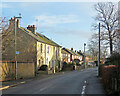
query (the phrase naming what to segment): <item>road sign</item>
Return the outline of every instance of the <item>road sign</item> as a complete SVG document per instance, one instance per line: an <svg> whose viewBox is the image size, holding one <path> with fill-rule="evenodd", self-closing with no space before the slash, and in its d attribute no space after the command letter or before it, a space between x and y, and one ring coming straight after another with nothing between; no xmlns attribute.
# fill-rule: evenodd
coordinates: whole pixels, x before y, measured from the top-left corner
<svg viewBox="0 0 120 96"><path fill-rule="evenodd" d="M19 51L16 51L16 54L19 54Z"/></svg>

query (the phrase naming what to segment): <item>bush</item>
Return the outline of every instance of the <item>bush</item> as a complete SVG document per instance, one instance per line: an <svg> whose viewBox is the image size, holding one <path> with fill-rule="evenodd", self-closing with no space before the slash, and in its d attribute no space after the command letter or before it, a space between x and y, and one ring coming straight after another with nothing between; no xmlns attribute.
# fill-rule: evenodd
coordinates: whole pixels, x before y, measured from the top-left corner
<svg viewBox="0 0 120 96"><path fill-rule="evenodd" d="M47 67L49 66L46 65L42 65L39 70L46 71L47 71Z"/></svg>
<svg viewBox="0 0 120 96"><path fill-rule="evenodd" d="M62 70L73 70L73 68L74 64L72 63L68 63L68 64L65 62L63 62L63 66Z"/></svg>
<svg viewBox="0 0 120 96"><path fill-rule="evenodd" d="M106 64L102 64L100 65L99 66L99 77L103 77L102 76L103 71L102 73L104 66L106 66Z"/></svg>
<svg viewBox="0 0 120 96"><path fill-rule="evenodd" d="M119 94L120 92L120 85L119 87L120 83L120 54L116 53L114 53L108 58L107 58L106 62L102 65L99 66L99 76L103 77L102 78L106 89L109 94Z"/></svg>
<svg viewBox="0 0 120 96"><path fill-rule="evenodd" d="M103 66L102 73L102 77L105 87L106 90L109 91L109 94L113 94L116 93L117 89L117 82L118 84L117 79L117 66L115 65L106 65L108 66Z"/></svg>

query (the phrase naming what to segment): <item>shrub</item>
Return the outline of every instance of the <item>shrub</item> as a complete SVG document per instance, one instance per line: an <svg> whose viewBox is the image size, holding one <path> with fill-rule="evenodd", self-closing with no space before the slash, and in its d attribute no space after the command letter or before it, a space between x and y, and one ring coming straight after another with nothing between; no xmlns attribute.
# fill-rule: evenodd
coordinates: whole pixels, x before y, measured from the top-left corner
<svg viewBox="0 0 120 96"><path fill-rule="evenodd" d="M106 65L108 66L104 66L102 72L102 77L105 87L108 92L108 89L111 93L115 93L117 90L117 86L116 88L117 84L117 66L115 65Z"/></svg>
<svg viewBox="0 0 120 96"><path fill-rule="evenodd" d="M113 94L118 93L119 95L120 91L120 85L119 87L120 83L120 54L116 53L114 53L108 58L107 58L106 62L102 65L99 66L99 73L103 80L106 90L109 90L109 92L107 91L109 94Z"/></svg>
<svg viewBox="0 0 120 96"><path fill-rule="evenodd" d="M74 64L72 63L68 63L68 64L65 62L63 62L63 68L61 69L66 70L73 70L73 68Z"/></svg>
<svg viewBox="0 0 120 96"><path fill-rule="evenodd" d="M46 65L42 65L39 70L46 71L47 71L47 67L49 66Z"/></svg>

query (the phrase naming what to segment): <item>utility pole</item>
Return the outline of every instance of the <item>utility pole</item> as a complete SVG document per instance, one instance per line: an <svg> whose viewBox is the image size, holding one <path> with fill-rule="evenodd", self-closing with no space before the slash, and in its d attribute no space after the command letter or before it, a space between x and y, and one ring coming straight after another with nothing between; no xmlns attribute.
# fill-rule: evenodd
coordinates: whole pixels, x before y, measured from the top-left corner
<svg viewBox="0 0 120 96"><path fill-rule="evenodd" d="M84 65L86 69L86 65L85 60L86 58L85 53L85 49L86 43L84 43Z"/></svg>
<svg viewBox="0 0 120 96"><path fill-rule="evenodd" d="M100 22L99 25L99 50L98 61L98 65L99 77L100 75Z"/></svg>
<svg viewBox="0 0 120 96"><path fill-rule="evenodd" d="M15 17L14 15L15 21L15 79L17 79L17 63L16 52L17 54L16 47L16 37L17 27L16 29L17 25L16 26L17 19L21 19L21 17L22 19L21 14L19 14L19 17Z"/></svg>

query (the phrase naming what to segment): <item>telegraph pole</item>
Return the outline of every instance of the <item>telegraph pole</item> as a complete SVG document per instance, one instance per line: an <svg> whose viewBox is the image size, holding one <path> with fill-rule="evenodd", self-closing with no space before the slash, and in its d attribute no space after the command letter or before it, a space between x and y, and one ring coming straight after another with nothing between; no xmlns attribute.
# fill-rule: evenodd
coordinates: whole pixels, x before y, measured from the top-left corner
<svg viewBox="0 0 120 96"><path fill-rule="evenodd" d="M99 25L99 50L98 61L98 65L99 77L100 75L100 22Z"/></svg>
<svg viewBox="0 0 120 96"><path fill-rule="evenodd" d="M86 69L86 65L85 60L86 58L85 53L85 49L86 43L84 43L84 65Z"/></svg>

